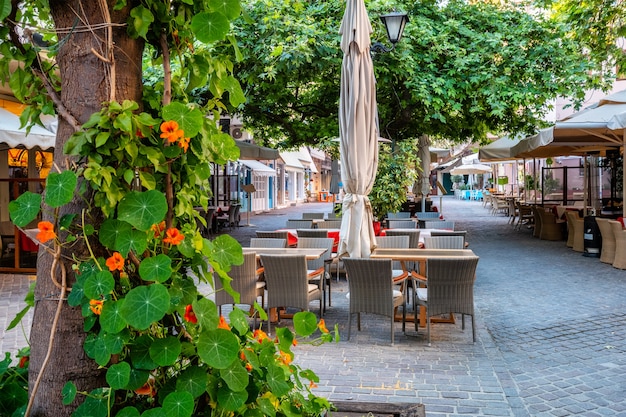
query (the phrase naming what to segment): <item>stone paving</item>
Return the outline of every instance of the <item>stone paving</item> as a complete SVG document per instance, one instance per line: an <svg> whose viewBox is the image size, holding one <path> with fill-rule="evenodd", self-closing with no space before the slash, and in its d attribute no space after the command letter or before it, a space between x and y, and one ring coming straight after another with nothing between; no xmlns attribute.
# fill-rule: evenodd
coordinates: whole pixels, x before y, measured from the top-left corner
<svg viewBox="0 0 626 417"><path fill-rule="evenodd" d="M395 327L395 345L391 347L388 321L374 316L364 316L360 333L353 322L352 339L347 341L347 284L344 277L333 283L332 306L326 312L325 319L328 327L338 325L342 339L339 343L313 346L301 342L296 349L296 361L304 367L314 370L320 378L318 394L333 400L424 403L428 417L481 416L626 416L626 273L567 248L564 241L552 242L535 239L527 227L515 232L504 216L492 216L481 202L455 200L451 197L443 197L443 212L447 220L455 220L457 230L467 230L471 249L480 257L475 290L477 341L473 345L470 329L461 330L460 323L432 325L432 347L425 342L425 328L415 332L412 323L407 323L407 334L403 335L400 322ZM27 344L20 328L5 334L6 326L21 307L29 284L28 276L0 275L0 351L12 351ZM297 218L302 211L330 211L331 203L309 203L250 217L250 226L244 216L241 227L227 231L246 246L256 230L271 230L282 227L288 218ZM290 320L283 320L283 325L290 325Z"/></svg>

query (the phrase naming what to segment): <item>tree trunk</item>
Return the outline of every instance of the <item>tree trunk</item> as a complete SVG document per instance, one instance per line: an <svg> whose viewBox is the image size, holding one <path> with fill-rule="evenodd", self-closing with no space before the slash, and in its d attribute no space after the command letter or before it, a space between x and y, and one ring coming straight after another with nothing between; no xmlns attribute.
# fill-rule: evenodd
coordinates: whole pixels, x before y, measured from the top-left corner
<svg viewBox="0 0 626 417"><path fill-rule="evenodd" d="M126 23L132 4L123 10L113 11L114 0L51 0L49 4L61 46L57 59L62 81L61 102L68 112L81 124L87 121L91 114L100 110L103 102L109 101L113 98L117 101L128 99L140 102L142 90L141 67L143 42L127 38ZM43 251L39 251L35 295L36 302L31 333L31 356L29 372L29 388L34 398L31 416L69 416L83 398L68 407L62 405L61 390L67 381L74 381L79 391L90 391L94 388L103 386L104 375L95 362L88 358L83 349L84 336L82 315L79 308L70 308L65 301L53 337L52 349L49 362L43 373L39 387L33 393L34 385L47 353L55 314L60 292L50 279L53 256ZM55 163L61 170L68 167L69 159L63 153L63 146L74 130L72 125L60 117L54 156ZM74 281L71 258L84 258L87 252L84 245L63 250L63 266L67 272L68 286ZM75 198L73 202L62 209L60 214L75 213L79 217L86 206L81 199ZM61 282L61 266L52 273ZM111 55L107 53L107 44L113 46ZM109 27L112 35L111 41L107 42ZM51 215L44 210L44 218L50 219ZM116 90L111 94L112 84Z"/></svg>

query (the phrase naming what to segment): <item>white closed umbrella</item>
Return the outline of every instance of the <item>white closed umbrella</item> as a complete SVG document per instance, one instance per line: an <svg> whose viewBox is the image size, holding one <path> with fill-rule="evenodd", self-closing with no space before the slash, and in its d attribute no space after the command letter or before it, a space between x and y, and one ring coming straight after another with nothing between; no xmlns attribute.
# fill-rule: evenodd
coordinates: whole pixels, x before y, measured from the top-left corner
<svg viewBox="0 0 626 417"><path fill-rule="evenodd" d="M372 29L363 0L348 0L340 28L341 40L341 48L344 54L342 64L339 109L339 117L341 168L341 179L344 187L343 212L338 251L338 256L369 257L374 246L375 236L372 223L373 219L372 209L368 196L373 186L378 165L378 138L379 134L376 98L375 80L370 52L370 37Z"/></svg>
<svg viewBox="0 0 626 417"><path fill-rule="evenodd" d="M461 165L452 169L450 172L453 175L467 175L487 173L492 171L492 167L487 165L481 164L464 164L466 165Z"/></svg>

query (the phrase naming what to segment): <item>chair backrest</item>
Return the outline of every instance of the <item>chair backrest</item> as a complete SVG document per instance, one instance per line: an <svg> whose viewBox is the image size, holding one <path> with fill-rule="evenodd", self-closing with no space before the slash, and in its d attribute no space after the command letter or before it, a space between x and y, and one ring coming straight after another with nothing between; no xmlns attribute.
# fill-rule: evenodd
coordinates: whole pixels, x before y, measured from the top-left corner
<svg viewBox="0 0 626 417"><path fill-rule="evenodd" d="M326 218L326 219L333 220L337 219L341 219L341 213L329 212L331 213L327 213Z"/></svg>
<svg viewBox="0 0 626 417"><path fill-rule="evenodd" d="M319 237L308 238L299 236L298 241L297 248L325 248L327 249L321 257L317 259L307 261L308 269L311 270L316 270L319 268L324 267L326 260L331 259L332 255L332 250L334 242L334 238L323 237L319 238Z"/></svg>
<svg viewBox="0 0 626 417"><path fill-rule="evenodd" d="M340 229L342 220L340 219L337 219L333 220L325 220L317 223L317 228L320 229Z"/></svg>
<svg viewBox="0 0 626 417"><path fill-rule="evenodd" d="M304 310L309 310L309 292L307 272L307 264L305 255L261 255L261 261L263 265L267 291L267 308L278 307L295 307Z"/></svg>
<svg viewBox="0 0 626 417"><path fill-rule="evenodd" d="M462 236L464 240L464 243L467 242L467 231L463 231L445 230L439 229L437 230L432 230L430 234L432 236L430 237L445 236Z"/></svg>
<svg viewBox="0 0 626 417"><path fill-rule="evenodd" d="M385 236L409 236L409 248L419 248L420 230L418 229L390 229L385 231Z"/></svg>
<svg viewBox="0 0 626 417"><path fill-rule="evenodd" d="M309 219L310 220L301 220L291 219L286 221L286 226L284 226L288 229L311 229L313 226L313 220Z"/></svg>
<svg viewBox="0 0 626 417"><path fill-rule="evenodd" d="M424 242L425 248L430 249L463 249L465 241L463 236L424 236Z"/></svg>
<svg viewBox="0 0 626 417"><path fill-rule="evenodd" d="M442 221L438 220L440 221L426 221L425 224L425 228L428 229L445 229L454 230L455 222L453 221Z"/></svg>
<svg viewBox="0 0 626 417"><path fill-rule="evenodd" d="M409 244L410 240L408 235L402 235L400 236L380 236L376 237L376 244L378 248L387 248L402 249L409 248ZM403 269L400 261L394 261L392 265L394 270L399 270Z"/></svg>
<svg viewBox="0 0 626 417"><path fill-rule="evenodd" d="M323 212L319 213L313 212L306 212L302 213L302 219L324 219L324 214Z"/></svg>
<svg viewBox="0 0 626 417"><path fill-rule="evenodd" d="M473 289L476 275L476 270L479 258L467 256L469 257L447 258L432 258L427 260L428 296L428 317L451 312L474 315Z"/></svg>
<svg viewBox="0 0 626 417"><path fill-rule="evenodd" d="M283 239L288 242L288 231L256 231L255 233L258 238L272 238Z"/></svg>
<svg viewBox="0 0 626 417"><path fill-rule="evenodd" d="M409 220L388 219L387 221L389 229L398 228L407 228L405 229L417 228L418 224L416 221L410 220Z"/></svg>
<svg viewBox="0 0 626 417"><path fill-rule="evenodd" d="M614 233L612 229L611 221L613 221L606 218L602 218L596 217L596 222L600 231L602 242L600 261L603 262L612 264L614 262L616 246L616 242ZM615 221L616 224L617 222L621 228L621 225L619 222Z"/></svg>
<svg viewBox="0 0 626 417"><path fill-rule="evenodd" d="M240 297L238 304L253 305L257 298L257 279L256 270L257 266L256 257L256 253L244 253L244 261L242 265L233 265L227 275L233 280L230 283L232 289L239 293ZM233 297L223 289L221 279L217 273L214 273L215 299L215 304L219 306L226 304L235 304Z"/></svg>
<svg viewBox="0 0 626 417"><path fill-rule="evenodd" d="M439 219L440 215L440 213L438 212L416 212L415 214L418 219Z"/></svg>
<svg viewBox="0 0 626 417"><path fill-rule="evenodd" d="M236 204L235 206L234 204L234 211L232 216L232 220L229 219L230 221L238 226L240 221L240 212L241 206L240 204Z"/></svg>
<svg viewBox="0 0 626 417"><path fill-rule="evenodd" d="M328 230L326 229L297 229L297 235L299 240L301 237L308 238L324 238L328 237Z"/></svg>
<svg viewBox="0 0 626 417"><path fill-rule="evenodd" d="M411 217L411 213L409 212L398 212L394 213L392 212L388 212L387 215L387 219L406 219Z"/></svg>
<svg viewBox="0 0 626 417"><path fill-rule="evenodd" d="M349 309L350 314L362 312L377 314L389 317L393 317L394 311L392 277L392 261L385 259L357 258L343 258L343 260L346 271L350 294Z"/></svg>
<svg viewBox="0 0 626 417"><path fill-rule="evenodd" d="M287 245L287 240L278 238L250 238L250 247L255 248L285 248Z"/></svg>

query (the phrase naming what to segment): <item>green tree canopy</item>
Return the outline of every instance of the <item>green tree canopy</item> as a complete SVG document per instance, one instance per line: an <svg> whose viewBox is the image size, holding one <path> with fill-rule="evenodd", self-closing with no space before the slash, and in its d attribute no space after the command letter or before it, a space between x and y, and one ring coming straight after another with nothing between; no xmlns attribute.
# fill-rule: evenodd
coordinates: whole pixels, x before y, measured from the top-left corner
<svg viewBox="0 0 626 417"><path fill-rule="evenodd" d="M402 39L392 53L376 54L374 59L382 136L397 140L417 137L422 134L462 141L468 139L485 139L487 132L533 132L540 126L551 101L558 97L568 97L577 102L582 100L586 88L599 86L598 79L589 75L593 63L583 57L580 45L567 36L567 27L513 6L473 3L455 0L442 5L431 1L393 3L398 8L408 12L410 19ZM244 105L231 111L241 114L247 126L253 129L257 138L266 142L276 141L283 146L314 144L322 139L338 135L337 113L342 55L338 30L344 10L343 3L336 1L305 1L274 2L267 0L243 2L248 19L241 18L235 26L243 57L235 66L248 100ZM374 30L372 41L387 43L384 27L376 17L391 10L392 4L387 0L375 0L367 4Z"/></svg>

